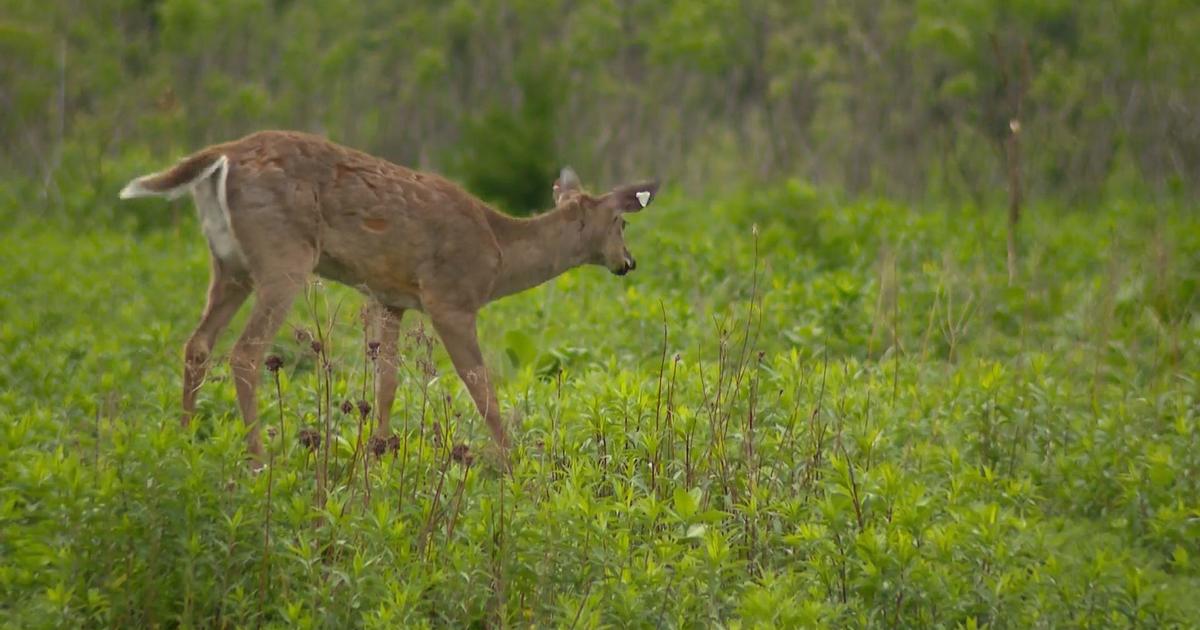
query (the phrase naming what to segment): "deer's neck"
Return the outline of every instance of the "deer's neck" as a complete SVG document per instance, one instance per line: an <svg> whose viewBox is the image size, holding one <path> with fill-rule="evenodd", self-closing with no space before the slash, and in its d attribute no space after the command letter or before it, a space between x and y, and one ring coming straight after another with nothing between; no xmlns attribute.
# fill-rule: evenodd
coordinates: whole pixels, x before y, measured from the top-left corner
<svg viewBox="0 0 1200 630"><path fill-rule="evenodd" d="M501 267L492 294L493 300L537 286L587 262L589 257L582 220L582 210L577 206L565 206L529 219L520 219L494 212L489 214L489 219L502 253Z"/></svg>

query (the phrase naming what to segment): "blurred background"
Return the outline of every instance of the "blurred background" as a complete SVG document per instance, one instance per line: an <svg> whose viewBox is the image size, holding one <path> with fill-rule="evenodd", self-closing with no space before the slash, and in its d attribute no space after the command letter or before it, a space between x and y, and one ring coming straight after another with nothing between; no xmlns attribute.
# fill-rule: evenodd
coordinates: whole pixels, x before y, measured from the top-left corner
<svg viewBox="0 0 1200 630"><path fill-rule="evenodd" d="M1200 13L1194 0L953 0L660 0L478 0L327 0L312 3L289 0L1 0L0 22L0 178L32 185L54 213L90 215L128 178L208 144L267 127L310 130L403 164L445 172L511 212L546 207L557 167L570 162L596 188L627 177L660 176L698 196L714 189L788 177L841 193L918 201L930 198L981 205L1007 200L1009 121L1020 121L1019 166L1028 198L1083 205L1118 191L1122 197L1194 194L1200 174Z"/></svg>

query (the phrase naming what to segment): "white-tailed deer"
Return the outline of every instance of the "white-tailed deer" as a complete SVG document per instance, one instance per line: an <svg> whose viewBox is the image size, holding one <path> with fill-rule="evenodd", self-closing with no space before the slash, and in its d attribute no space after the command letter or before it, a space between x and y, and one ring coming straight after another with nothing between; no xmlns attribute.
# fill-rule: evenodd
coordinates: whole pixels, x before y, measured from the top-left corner
<svg viewBox="0 0 1200 630"><path fill-rule="evenodd" d="M658 182L624 186L597 197L583 192L577 175L567 167L554 185L555 209L529 219L514 218L494 210L444 177L411 170L315 136L296 132L266 131L200 150L168 170L134 179L120 193L120 198L192 195L211 251L211 280L203 316L184 347L182 423L188 426L216 337L252 293L257 297L245 328L230 352L230 361L250 452L261 462L262 447L257 424L256 388L263 356L311 272L356 288L378 303L368 331L379 344L376 405L380 423L373 439L386 439L397 380L397 342L401 317L408 308L427 312L459 375L503 453L510 443L477 340L476 313L490 301L539 285L578 265L598 264L621 276L635 268L635 262L624 244L622 214L643 209L657 193Z"/></svg>

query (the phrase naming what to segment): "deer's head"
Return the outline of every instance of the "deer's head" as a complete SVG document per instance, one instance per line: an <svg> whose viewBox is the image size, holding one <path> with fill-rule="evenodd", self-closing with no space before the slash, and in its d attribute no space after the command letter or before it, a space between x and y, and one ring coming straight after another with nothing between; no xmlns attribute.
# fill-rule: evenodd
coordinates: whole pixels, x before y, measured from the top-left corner
<svg viewBox="0 0 1200 630"><path fill-rule="evenodd" d="M624 215L642 210L653 200L659 187L658 181L621 186L601 195L591 195L583 190L579 178L570 167L565 167L553 187L555 206L560 207L569 204L576 204L581 210L580 232L584 242L591 251L587 262L604 266L617 275L624 275L636 268L636 261L625 244L624 233L626 222Z"/></svg>

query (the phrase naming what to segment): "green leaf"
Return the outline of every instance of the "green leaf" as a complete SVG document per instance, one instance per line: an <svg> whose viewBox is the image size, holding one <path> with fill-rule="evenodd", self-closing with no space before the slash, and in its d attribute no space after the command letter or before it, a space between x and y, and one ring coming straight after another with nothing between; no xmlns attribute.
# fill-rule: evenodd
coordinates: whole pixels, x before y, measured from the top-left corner
<svg viewBox="0 0 1200 630"><path fill-rule="evenodd" d="M532 363L538 354L535 341L529 334L520 329L511 329L505 333L506 354L516 368Z"/></svg>
<svg viewBox="0 0 1200 630"><path fill-rule="evenodd" d="M700 488L694 488L689 491L685 491L682 487L677 487L674 492L673 496L675 512L685 521L690 520L697 511L699 506L699 501L701 494Z"/></svg>

